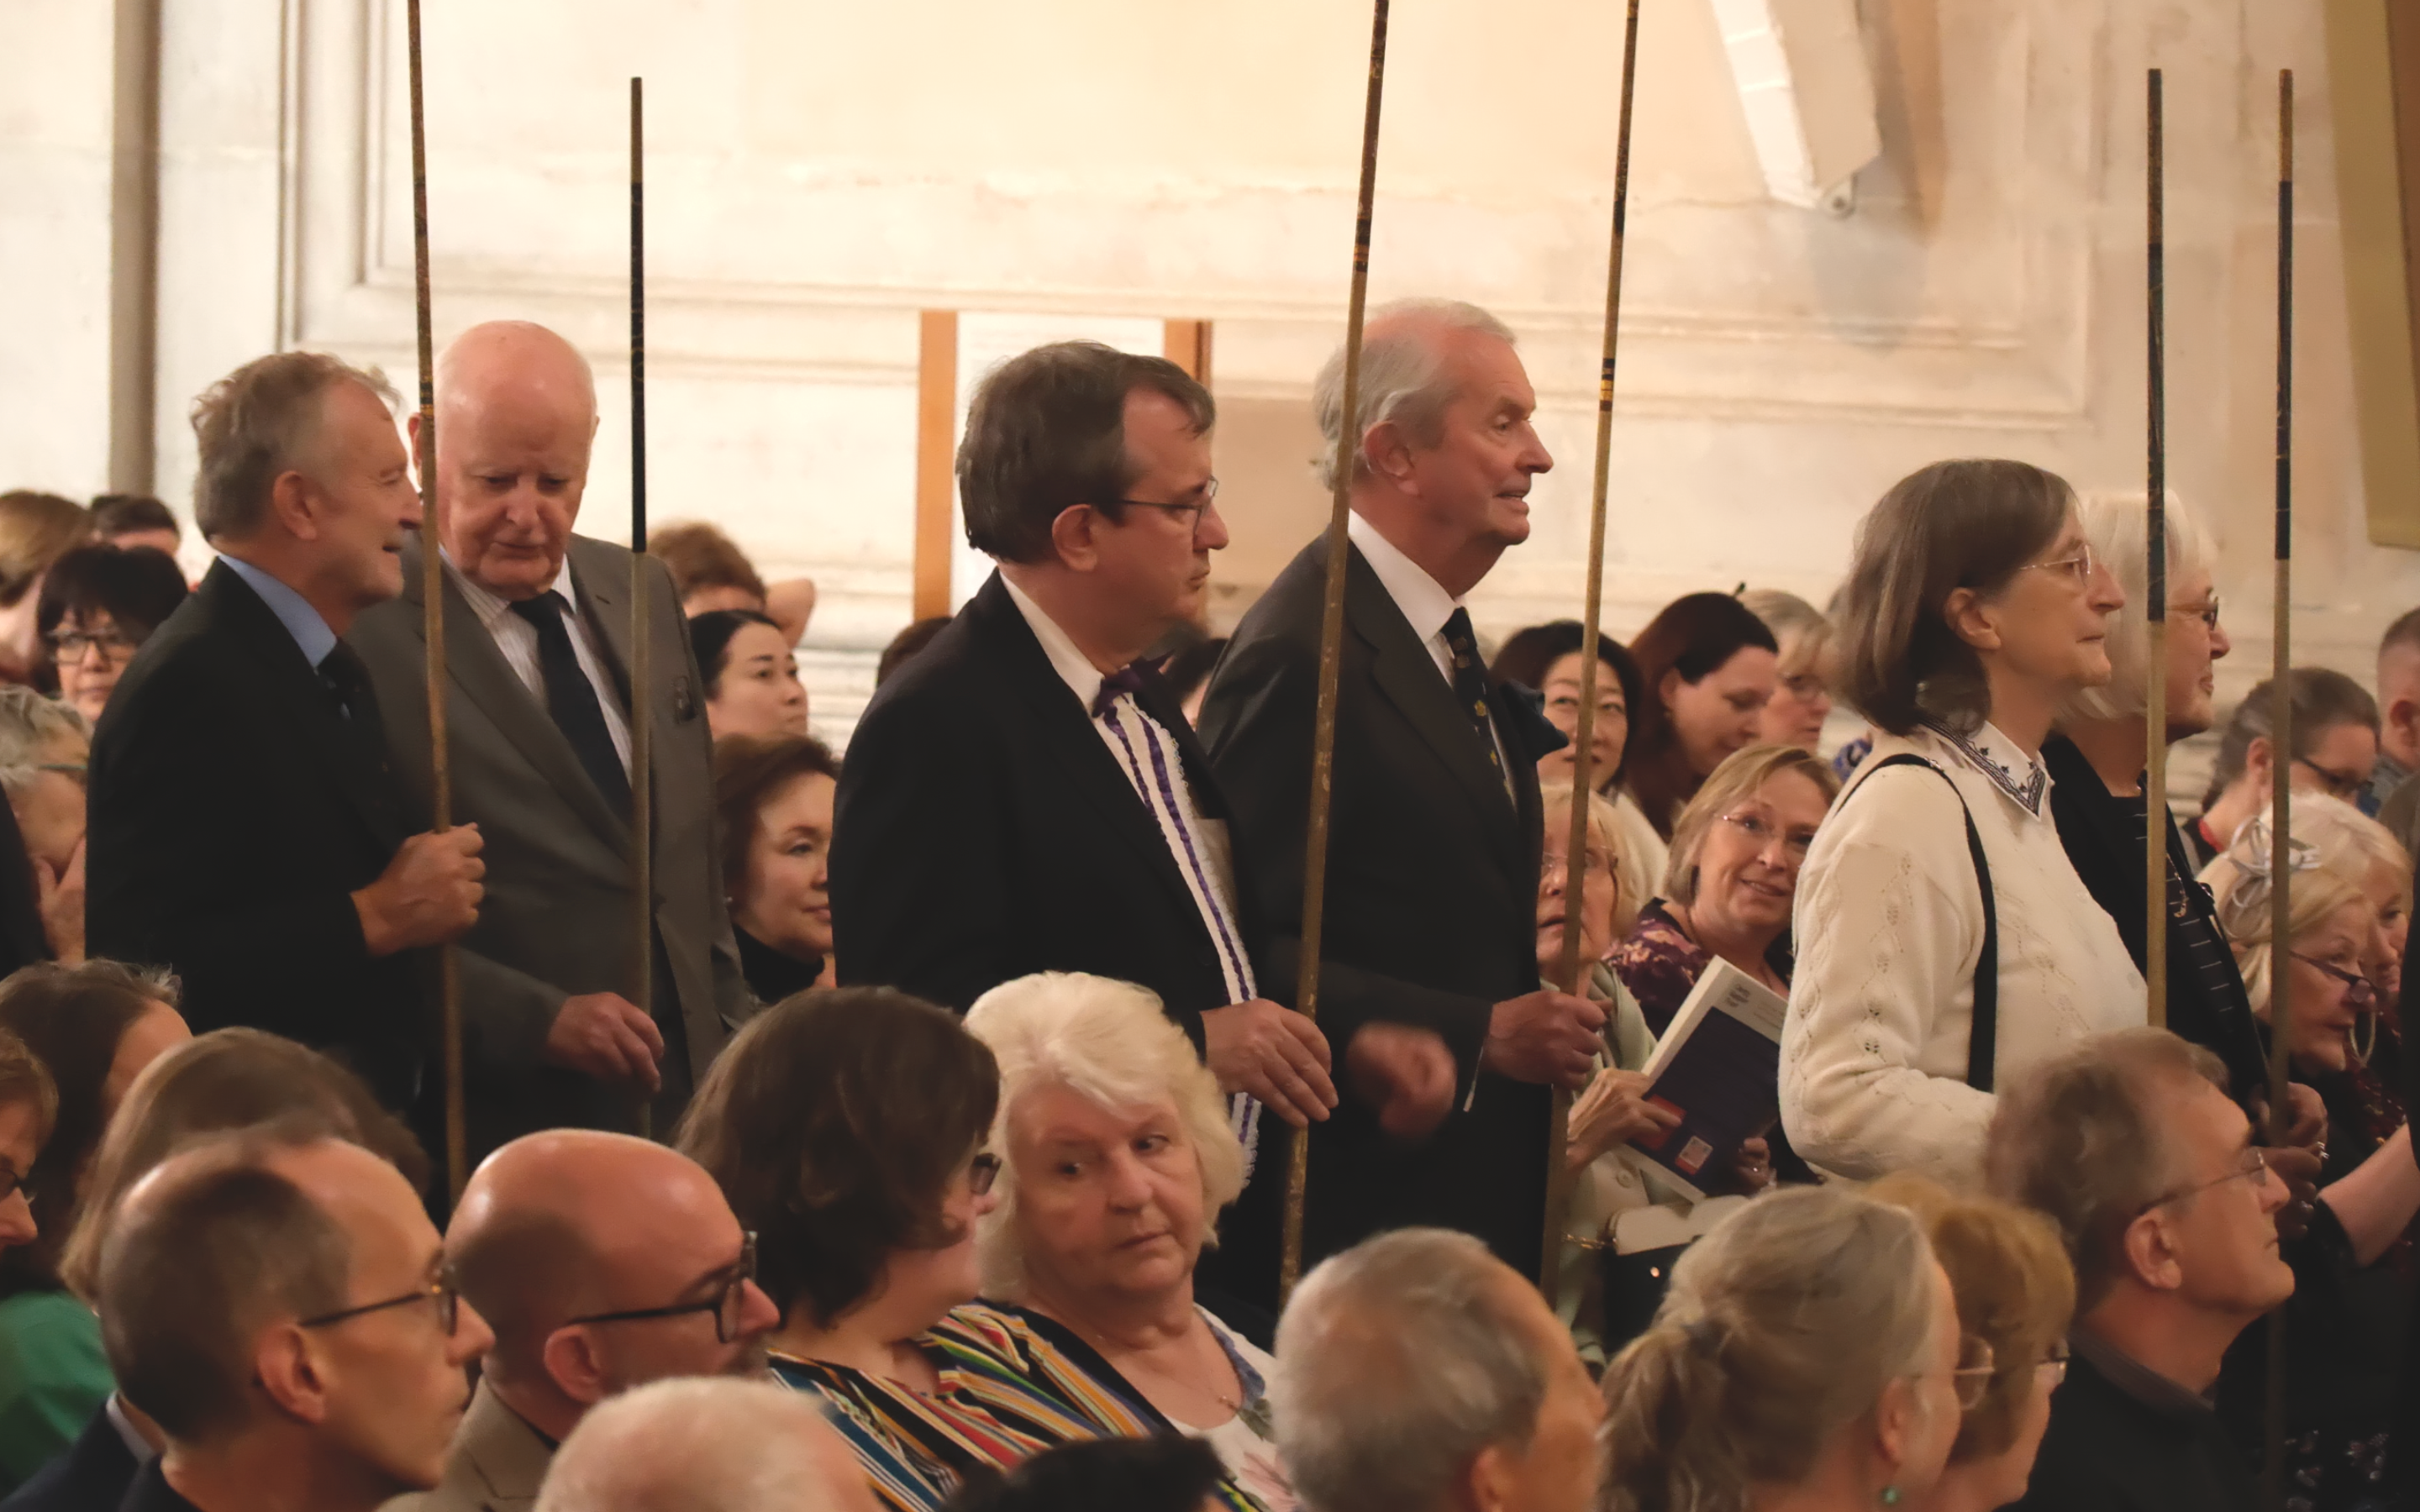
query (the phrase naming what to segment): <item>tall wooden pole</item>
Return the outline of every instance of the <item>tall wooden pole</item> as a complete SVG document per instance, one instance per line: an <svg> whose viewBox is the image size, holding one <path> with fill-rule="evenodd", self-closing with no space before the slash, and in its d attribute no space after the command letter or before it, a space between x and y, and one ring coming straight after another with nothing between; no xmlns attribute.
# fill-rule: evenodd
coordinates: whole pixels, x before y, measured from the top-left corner
<svg viewBox="0 0 2420 1512"><path fill-rule="evenodd" d="M1579 704L1574 740L1573 795L1565 856L1564 921L1557 983L1575 995L1585 995L1587 965L1581 959L1581 936L1592 774L1592 744L1600 671L1599 649L1613 406L1625 240L1639 0L1628 0L1625 22L1609 254L1601 354L1600 382L1583 617ZM1559 1289L1561 1249L1570 1186L1565 1165L1571 1092L1559 1086L1554 1090L1547 1152L1547 1196L1540 1285L1551 1304ZM1638 879L1621 879L1621 886L1639 886Z"/></svg>
<svg viewBox="0 0 2420 1512"><path fill-rule="evenodd" d="M444 590L437 503L433 334L427 181L420 0L406 0L416 315L416 349L419 376L416 464L423 508L420 536L422 557L427 686L432 768L432 829L440 834L451 828L451 779L446 711L447 665L444 634ZM451 943L438 948L444 1103L445 1165L450 1201L458 1200L467 1179L462 1008L458 958Z"/></svg>
<svg viewBox="0 0 2420 1512"><path fill-rule="evenodd" d="M2146 903L2145 968L2148 1023L2164 1027L2167 1003L2167 933L2169 874L2166 810L2167 721L2166 717L2167 580L2165 502L2164 356L2164 104L2162 69L2149 71L2147 177L2148 183L2148 448L2146 600L2147 633L2145 823Z"/></svg>
<svg viewBox="0 0 2420 1512"><path fill-rule="evenodd" d="M629 354L631 424L631 568L630 761L634 988L631 1000L642 1013L652 1014L654 911L651 831L651 728L652 722L644 389L644 291L643 182L643 81L634 75L629 82ZM641 1137L652 1137L652 1103L643 1092L636 1116Z"/></svg>
<svg viewBox="0 0 2420 1512"><path fill-rule="evenodd" d="M2292 302L2294 134L2292 71L2285 69L2278 75L2278 130L2276 367L2272 710L2271 934L2270 1006L2271 1032L2269 1144L2284 1146L2291 1122L2288 1100L2291 1009L2286 953L2290 948L2291 807L2290 777L2292 742L2290 673ZM2265 1474L2268 1505L2284 1505L2286 1312L2278 1308L2269 1318L2266 1406L2268 1437Z"/></svg>
<svg viewBox="0 0 2420 1512"><path fill-rule="evenodd" d="M1358 419L1359 379L1389 0L1374 0L1348 306L1331 516L1326 540L1326 563L1305 846L1305 872L1295 1007L1305 1017L1316 1017L1347 562L1351 487L1361 439ZM1285 1193L1280 1281L1280 1296L1290 1295L1301 1268L1310 1134L1308 1127L1294 1134Z"/></svg>

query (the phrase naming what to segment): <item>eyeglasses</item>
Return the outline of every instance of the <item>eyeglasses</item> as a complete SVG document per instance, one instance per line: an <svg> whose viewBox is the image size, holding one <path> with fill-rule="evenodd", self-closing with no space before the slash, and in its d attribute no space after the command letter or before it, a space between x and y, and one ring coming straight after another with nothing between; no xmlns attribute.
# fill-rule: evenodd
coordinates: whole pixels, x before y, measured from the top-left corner
<svg viewBox="0 0 2420 1512"><path fill-rule="evenodd" d="M2247 1146L2238 1163L2238 1168L2221 1176L2179 1190L2144 1204L2135 1213L2138 1218L2161 1207L2169 1205L2234 1180L2246 1180L2258 1185L2263 1183L2269 1168L2265 1149L2257 1146Z"/></svg>
<svg viewBox="0 0 2420 1512"><path fill-rule="evenodd" d="M2216 631L2220 618L2220 598L2213 593L2203 605L2169 605L2169 613L2173 616L2201 621L2207 630Z"/></svg>
<svg viewBox="0 0 2420 1512"><path fill-rule="evenodd" d="M2037 570L2060 572L2071 575L2078 586L2087 583L2099 564L2089 543L2079 546L2074 555L2046 562L2026 563L2019 570Z"/></svg>
<svg viewBox="0 0 2420 1512"><path fill-rule="evenodd" d="M1186 520L1192 528L1198 530L1201 516L1214 504L1219 486L1218 481L1215 476L1206 480L1201 487L1199 500L1183 501L1145 501L1120 499L1110 501L1120 505L1156 509Z"/></svg>
<svg viewBox="0 0 2420 1512"><path fill-rule="evenodd" d="M994 1184L1002 1165L1001 1157L995 1153L980 1152L972 1157L967 1169L967 1181L970 1195L980 1196L988 1193Z"/></svg>
<svg viewBox="0 0 2420 1512"><path fill-rule="evenodd" d="M1585 852L1586 868L1590 873L1614 876L1619 874L1618 861L1612 854L1601 848L1592 846ZM1568 880L1569 868L1566 856L1561 853L1550 851L1544 854L1542 871L1544 877L1550 879L1560 873Z"/></svg>
<svg viewBox="0 0 2420 1512"><path fill-rule="evenodd" d="M1979 1337L1969 1335L1961 1336L1957 1365L1951 1373L1961 1412L1971 1412L1980 1404L1996 1374L1994 1351L1989 1342Z"/></svg>
<svg viewBox="0 0 2420 1512"><path fill-rule="evenodd" d="M0 1165L0 1202L6 1202L11 1196L23 1195L30 1204L35 1195L34 1190L25 1177L4 1165Z"/></svg>
<svg viewBox="0 0 2420 1512"><path fill-rule="evenodd" d="M397 1296L299 1320L299 1326L305 1329L321 1329L374 1313L411 1305L426 1301L434 1303L437 1321L443 1335L449 1337L455 1333L458 1315L459 1296L458 1282L449 1268L426 1286Z"/></svg>
<svg viewBox="0 0 2420 1512"><path fill-rule="evenodd" d="M730 1343L737 1335L745 1303L745 1291L755 1275L757 1235L752 1231L745 1234L737 1261L719 1274L719 1287L714 1296L702 1301L659 1307L616 1311L567 1319L563 1326L659 1319L705 1313L713 1314L718 1342Z"/></svg>
<svg viewBox="0 0 2420 1512"><path fill-rule="evenodd" d="M1781 677L1779 681L1783 690L1801 702L1810 702L1828 694L1827 686L1821 677L1807 672Z"/></svg>
<svg viewBox="0 0 2420 1512"><path fill-rule="evenodd" d="M2377 993L2376 984L2367 976L2301 952L2289 952L2293 958L2331 979L2345 984L2345 1004L2357 1010L2367 1008L2375 1002Z"/></svg>
<svg viewBox="0 0 2420 1512"><path fill-rule="evenodd" d="M1753 814L1727 814L1722 816L1723 822L1735 827L1747 837L1761 855L1776 841L1780 842L1785 856L1793 862L1803 862L1810 851L1815 833L1809 829L1792 830L1786 833L1772 823Z"/></svg>
<svg viewBox="0 0 2420 1512"><path fill-rule="evenodd" d="M48 639L53 657L57 664L71 665L81 661L88 649L100 648L104 661L114 662L130 657L139 646L140 641L120 632L111 631L97 636L77 632L58 633Z"/></svg>
<svg viewBox="0 0 2420 1512"><path fill-rule="evenodd" d="M2049 1385L2055 1386L2062 1384L2067 1377L2071 1350L2063 1339L2053 1344L2036 1366L2038 1373L2046 1378Z"/></svg>
<svg viewBox="0 0 2420 1512"><path fill-rule="evenodd" d="M2332 795L2350 802L2357 799L2367 785L2367 778L2329 769L2305 757L2293 757L2293 763L2305 768L2319 779L2323 789Z"/></svg>

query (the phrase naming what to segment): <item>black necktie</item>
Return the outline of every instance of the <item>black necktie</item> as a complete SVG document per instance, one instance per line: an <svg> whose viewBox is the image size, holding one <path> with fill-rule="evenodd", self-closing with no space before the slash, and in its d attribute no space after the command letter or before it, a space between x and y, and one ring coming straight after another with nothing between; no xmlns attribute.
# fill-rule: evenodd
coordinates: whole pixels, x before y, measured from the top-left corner
<svg viewBox="0 0 2420 1512"><path fill-rule="evenodd" d="M1456 698L1470 720L1492 768L1502 778L1503 770L1492 722L1487 678L1479 657L1474 629L1466 609L1456 607L1442 628L1451 658L1451 682Z"/></svg>
<svg viewBox="0 0 2420 1512"><path fill-rule="evenodd" d="M568 607L559 592L550 591L534 598L511 603L510 609L533 626L538 638L540 666L549 711L610 807L627 811L631 798L628 776L610 732L596 688L580 664L564 616Z"/></svg>

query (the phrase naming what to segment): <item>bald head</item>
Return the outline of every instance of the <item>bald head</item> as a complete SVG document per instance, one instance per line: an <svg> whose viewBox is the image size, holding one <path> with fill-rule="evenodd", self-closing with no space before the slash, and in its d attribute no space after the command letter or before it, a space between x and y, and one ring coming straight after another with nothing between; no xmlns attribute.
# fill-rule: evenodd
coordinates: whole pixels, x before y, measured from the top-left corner
<svg viewBox="0 0 2420 1512"><path fill-rule="evenodd" d="M447 421L458 415L473 424L493 408L555 407L593 424L597 414L596 392L589 363L567 340L546 327L528 321L492 321L470 328L448 346L437 361L436 393L442 442Z"/></svg>
<svg viewBox="0 0 2420 1512"><path fill-rule="evenodd" d="M567 1437L555 1456L536 1504L537 1512L877 1512L864 1472L812 1397L768 1381L684 1381L654 1383L599 1408Z"/></svg>
<svg viewBox="0 0 2420 1512"><path fill-rule="evenodd" d="M455 565L480 585L510 601L529 600L554 587L583 494L597 420L595 386L586 362L566 339L539 325L507 320L475 326L455 340L436 364L437 485L441 538Z"/></svg>

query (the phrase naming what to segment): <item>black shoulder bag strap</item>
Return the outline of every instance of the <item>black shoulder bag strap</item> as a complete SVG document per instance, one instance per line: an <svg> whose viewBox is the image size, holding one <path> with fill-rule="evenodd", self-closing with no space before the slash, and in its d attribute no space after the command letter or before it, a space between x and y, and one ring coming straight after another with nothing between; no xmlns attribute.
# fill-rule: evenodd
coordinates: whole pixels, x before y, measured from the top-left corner
<svg viewBox="0 0 2420 1512"><path fill-rule="evenodd" d="M1995 896L1985 852L1969 807L1947 772L1932 762L1917 755L1901 753L1874 764L1871 770L1905 765L1927 767L1950 784L1960 802L1967 843L1979 889L1983 918L1983 939L1972 982L1972 1004L1967 1084L1979 1091L1993 1091L1996 1046L1998 969L1999 958Z"/></svg>

